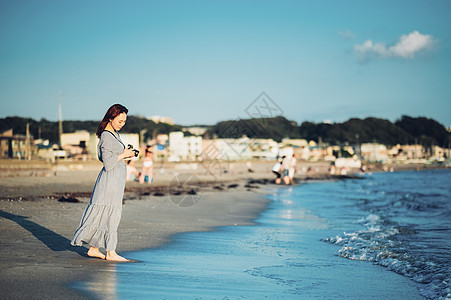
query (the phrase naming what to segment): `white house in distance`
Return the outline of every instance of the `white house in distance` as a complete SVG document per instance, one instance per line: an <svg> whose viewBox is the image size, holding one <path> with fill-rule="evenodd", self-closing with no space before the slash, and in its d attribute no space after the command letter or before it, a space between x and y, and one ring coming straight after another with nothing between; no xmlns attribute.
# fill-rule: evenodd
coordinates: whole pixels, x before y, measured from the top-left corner
<svg viewBox="0 0 451 300"><path fill-rule="evenodd" d="M361 154L364 160L370 162L386 162L388 159L388 154L386 146L381 144L373 143L363 143L361 146Z"/></svg>
<svg viewBox="0 0 451 300"><path fill-rule="evenodd" d="M63 133L61 136L61 141L62 147L67 146L79 146L83 148L89 148L90 140L90 133L87 131L83 130L81 131L77 131L73 133Z"/></svg>
<svg viewBox="0 0 451 300"><path fill-rule="evenodd" d="M217 159L222 160L237 160L246 159L250 158L249 147L250 140L246 137L235 139L217 139L213 140L217 144L215 144L218 150L218 155Z"/></svg>
<svg viewBox="0 0 451 300"><path fill-rule="evenodd" d="M169 159L170 161L191 160L195 160L201 154L202 150L202 137L198 136L194 136L184 137L183 132L180 131L176 132L171 132L169 135L169 144L170 154Z"/></svg>

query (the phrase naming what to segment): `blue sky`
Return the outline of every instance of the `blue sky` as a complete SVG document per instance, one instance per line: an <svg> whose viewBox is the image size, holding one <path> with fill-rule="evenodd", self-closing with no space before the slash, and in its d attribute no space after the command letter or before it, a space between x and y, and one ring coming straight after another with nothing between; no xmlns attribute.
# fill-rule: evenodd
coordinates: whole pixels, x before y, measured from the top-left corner
<svg viewBox="0 0 451 300"><path fill-rule="evenodd" d="M403 115L432 117L447 127L451 125L451 1L187 1L90 1L54 0L34 1L0 0L0 117L16 116L58 120L58 101L62 101L63 119L100 120L110 104L121 103L129 108L130 114L171 116L179 125L213 124L219 121L247 117L245 110L264 91L280 109L284 117L297 122L329 120L333 122L341 122L353 117L363 118L373 116L394 121Z"/></svg>

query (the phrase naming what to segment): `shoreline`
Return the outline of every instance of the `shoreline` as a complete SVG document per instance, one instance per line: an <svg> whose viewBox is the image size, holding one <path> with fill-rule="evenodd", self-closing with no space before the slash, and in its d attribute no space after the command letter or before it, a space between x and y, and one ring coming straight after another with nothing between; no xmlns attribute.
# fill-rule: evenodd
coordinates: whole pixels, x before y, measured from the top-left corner
<svg viewBox="0 0 451 300"><path fill-rule="evenodd" d="M16 161L8 168L6 163L11 161L0 160L1 181L0 186L0 200L29 201L34 201L45 198L51 200L63 198L62 201L72 198L90 198L97 176L102 166L99 162L92 161L84 162L68 162L55 166L47 163L45 169L41 164L46 162L36 161L22 161L23 165ZM266 184L273 182L275 178L271 171L273 162L263 161L255 161L253 165L253 173L247 172L246 162L231 162L226 166L229 168L227 173L221 173L203 168L203 164L195 163L174 163L168 164L156 163L154 170L154 182L150 185L131 181L127 182L124 195L124 200L137 199L150 195L161 196L169 192L169 188L174 185L174 178L181 174L192 174L197 180L193 183L204 189L218 191L230 189L229 185L238 181L243 182L248 181L247 185L252 185L254 181L264 180ZM349 177L362 176L357 169L350 170L346 176L336 175L330 175L328 171L329 162L299 162L297 166L298 172L294 175L297 182L312 180L330 180ZM367 173L395 171L438 169L446 169L446 166L413 163L411 164L369 164ZM313 171L305 171L309 169Z"/></svg>

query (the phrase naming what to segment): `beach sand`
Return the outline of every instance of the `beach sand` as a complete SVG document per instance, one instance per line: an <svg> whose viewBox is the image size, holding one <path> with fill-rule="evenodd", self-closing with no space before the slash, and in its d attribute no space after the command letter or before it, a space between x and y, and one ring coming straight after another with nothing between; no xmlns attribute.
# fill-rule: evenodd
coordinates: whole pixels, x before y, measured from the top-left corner
<svg viewBox="0 0 451 300"><path fill-rule="evenodd" d="M0 288L3 298L13 299L17 298L38 299L53 297L75 299L86 297L81 292L67 287L71 282L85 280L110 268L113 263L87 257L85 247L74 247L69 244L89 199L100 165L96 163L87 163L81 168L59 168L55 170L40 168L38 170L31 168L10 171L10 176L1 179L0 190L0 229ZM175 167L165 166L163 174L159 169L155 169L155 184L150 185L127 182L122 219L118 233L118 253L160 246L168 242L173 234L182 232L210 230L214 227L228 225L251 225L260 212L264 210L268 200L261 196L265 192L255 184L250 188L245 187L249 179L273 178L265 170L271 166L265 163L262 172L249 173L243 168L221 176L205 175L205 170L195 169L188 165ZM196 174L195 179L202 179L202 183L191 183L202 188L196 196L196 205L184 206L177 205L180 199L186 198L186 194L178 196L168 195L168 186L173 186L174 177L183 174ZM79 203L59 202L62 197L78 199Z"/></svg>
<svg viewBox="0 0 451 300"><path fill-rule="evenodd" d="M70 282L86 280L97 272L103 272L109 268L110 262L88 258L84 247L74 247L69 244L88 199L83 199L83 203L64 203L49 199L30 202L26 201L1 201L0 236L1 243L0 254L0 289L4 298L38 298L61 297L77 299L81 295L65 286ZM263 210L267 201L258 193L244 191L205 193L195 207L178 207L167 197L151 197L147 199L126 201L119 230L118 252L137 250L161 245L169 241L172 234L189 231L197 231L210 230L213 226L234 225L250 225L259 211Z"/></svg>
<svg viewBox="0 0 451 300"><path fill-rule="evenodd" d="M12 299L20 298L35 299L55 297L60 298L77 299L94 296L69 287L72 282L89 281L96 276L109 272L113 263L87 257L85 247L72 247L69 243L87 204L101 164L91 162L78 167L65 167L59 166L57 170L42 168L38 170L28 169L10 172L10 176L1 179L0 222L0 290L3 298ZM154 170L155 182L150 187L133 182L127 183L122 219L119 228L118 252L133 251L161 246L169 242L174 234L183 232L212 230L214 227L230 225L251 225L261 212L265 210L269 201L265 196L268 186L277 187L269 183L273 178L270 172L272 162L253 163L254 173L248 173L244 163L236 163L229 165L227 174L206 174L205 169L188 164L168 165ZM192 186L200 187L196 195L190 195L196 198L192 205L180 205L178 200L187 198L186 190L182 190L182 195L176 196L168 194L168 187L174 187L174 177L189 173ZM329 178L326 174L328 163L313 164L316 173L299 176L299 180ZM63 202L57 201L64 197L78 199L78 203Z"/></svg>

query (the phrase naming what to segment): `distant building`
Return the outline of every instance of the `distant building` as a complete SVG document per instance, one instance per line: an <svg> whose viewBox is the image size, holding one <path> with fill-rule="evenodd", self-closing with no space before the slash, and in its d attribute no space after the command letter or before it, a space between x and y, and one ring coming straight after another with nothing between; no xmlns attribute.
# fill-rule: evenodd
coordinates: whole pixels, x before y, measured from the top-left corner
<svg viewBox="0 0 451 300"><path fill-rule="evenodd" d="M361 146L361 155L364 160L368 162L386 162L388 159L388 152L386 146L381 144L373 143L363 143Z"/></svg>
<svg viewBox="0 0 451 300"><path fill-rule="evenodd" d="M422 159L426 156L424 147L421 145L399 145L399 144L395 146L390 150L390 155L396 160L400 161L416 159Z"/></svg>
<svg viewBox="0 0 451 300"><path fill-rule="evenodd" d="M446 158L449 158L449 156L447 152L449 152L449 149L444 148L437 146L432 146L432 154L430 158L429 159L433 161L445 161Z"/></svg>
<svg viewBox="0 0 451 300"><path fill-rule="evenodd" d="M327 146L325 149L327 154L323 157L324 160L329 161L334 161L338 158L340 157L340 146L336 145L331 145L333 146Z"/></svg>
<svg viewBox="0 0 451 300"><path fill-rule="evenodd" d="M68 158L69 154L69 152L65 150L60 149L60 146L57 144L41 143L43 144L38 144L38 150L37 154L38 158L47 160L48 161L54 162L57 160L64 159Z"/></svg>
<svg viewBox="0 0 451 300"><path fill-rule="evenodd" d="M175 161L184 160L196 160L202 152L202 137L197 136L193 136L185 137L184 136L183 132L179 131L180 132L171 132L169 135L169 154L170 152L169 160Z"/></svg>
<svg viewBox="0 0 451 300"><path fill-rule="evenodd" d="M174 125L174 119L170 117L167 117L155 115L147 118L148 120L152 120L153 121L156 123L164 123L172 125Z"/></svg>
<svg viewBox="0 0 451 300"><path fill-rule="evenodd" d="M256 158L274 160L276 159L280 148L278 143L272 139L252 139L249 141L249 145L246 150L243 154L248 156L248 158Z"/></svg>
<svg viewBox="0 0 451 300"><path fill-rule="evenodd" d="M84 131L77 131L73 133L63 133L61 136L61 145L62 147L71 145L72 146L78 146L84 149L89 147L90 141L90 134L88 131L82 130Z"/></svg>
<svg viewBox="0 0 451 300"><path fill-rule="evenodd" d="M204 160L233 160L250 159L250 153L245 153L249 145L249 139L246 137L236 139L221 139L203 140L203 149L201 159Z"/></svg>
<svg viewBox="0 0 451 300"><path fill-rule="evenodd" d="M326 147L322 146L320 148L320 144L318 144L314 141L312 140L310 141L309 142L309 160L312 161L319 161L324 159L327 158L330 160L334 160L336 156L333 156L333 152L330 147Z"/></svg>
<svg viewBox="0 0 451 300"><path fill-rule="evenodd" d="M154 160L164 160L170 156L168 144L169 144L169 135L167 134L158 134L151 144L152 146L154 156Z"/></svg>
<svg viewBox="0 0 451 300"><path fill-rule="evenodd" d="M32 135L28 137L24 135L13 134L13 129L11 129L0 133L0 158L5 159L11 158L26 159L30 159L37 154L38 147L34 144Z"/></svg>
<svg viewBox="0 0 451 300"><path fill-rule="evenodd" d="M207 128L203 127L187 127L182 129L184 132L188 132L194 135L198 136L202 136L207 130Z"/></svg>
<svg viewBox="0 0 451 300"><path fill-rule="evenodd" d="M169 141L169 135L165 134L158 134L156 137L156 142L161 145L167 145Z"/></svg>
<svg viewBox="0 0 451 300"><path fill-rule="evenodd" d="M285 147L290 146L294 148L294 154L296 155L297 159L304 160L308 160L310 156L310 147L308 141L304 139L290 139L286 138L281 141L282 147Z"/></svg>
<svg viewBox="0 0 451 300"><path fill-rule="evenodd" d="M335 161L335 167L337 168L337 172L338 171L344 167L346 170L359 169L361 166L361 162L355 155L354 157L342 158L344 157L338 158Z"/></svg>
<svg viewBox="0 0 451 300"><path fill-rule="evenodd" d="M84 160L88 159L91 140L91 134L87 131L77 131L73 133L63 133L61 136L61 145L62 149L68 152L70 156L76 159L80 159Z"/></svg>
<svg viewBox="0 0 451 300"><path fill-rule="evenodd" d="M203 140L203 149L201 157L202 160L238 160L261 159L266 159L275 160L279 152L279 147L278 143L271 139L250 139L246 137L234 139L233 138L227 139L221 139Z"/></svg>

